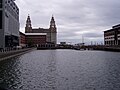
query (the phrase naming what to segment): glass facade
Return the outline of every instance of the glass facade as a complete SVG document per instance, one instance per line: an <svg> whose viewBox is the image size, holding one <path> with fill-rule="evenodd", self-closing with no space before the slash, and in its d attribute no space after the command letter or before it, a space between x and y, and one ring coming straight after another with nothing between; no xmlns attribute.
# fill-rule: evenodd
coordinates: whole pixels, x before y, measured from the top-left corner
<svg viewBox="0 0 120 90"><path fill-rule="evenodd" d="M8 47L18 46L19 44L19 38L17 36L11 35L6 35L5 38L5 46Z"/></svg>
<svg viewBox="0 0 120 90"><path fill-rule="evenodd" d="M0 29L2 29L2 11L0 11Z"/></svg>

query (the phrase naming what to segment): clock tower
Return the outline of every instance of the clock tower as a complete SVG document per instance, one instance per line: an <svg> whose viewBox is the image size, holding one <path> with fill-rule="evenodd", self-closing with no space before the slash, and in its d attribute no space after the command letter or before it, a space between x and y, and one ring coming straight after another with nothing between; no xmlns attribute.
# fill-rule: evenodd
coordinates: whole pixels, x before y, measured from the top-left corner
<svg viewBox="0 0 120 90"><path fill-rule="evenodd" d="M50 29L49 27L50 33L50 42L54 44L58 43L57 42L57 30L55 22L53 15L50 22Z"/></svg>
<svg viewBox="0 0 120 90"><path fill-rule="evenodd" d="M31 33L32 32L32 28L30 16L28 15L26 22L25 33Z"/></svg>

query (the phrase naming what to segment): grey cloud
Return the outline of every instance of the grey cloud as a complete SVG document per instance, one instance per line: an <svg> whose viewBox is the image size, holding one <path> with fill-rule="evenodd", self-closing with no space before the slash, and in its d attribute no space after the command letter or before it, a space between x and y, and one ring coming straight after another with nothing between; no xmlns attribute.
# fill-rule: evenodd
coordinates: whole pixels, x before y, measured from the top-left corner
<svg viewBox="0 0 120 90"><path fill-rule="evenodd" d="M110 28L112 27L110 26L120 23L119 17L120 19L120 12L119 14L120 8L120 1L118 0L52 0L48 1L44 0L16 0L16 2L18 5L20 9L20 17L21 29L23 29L25 25L25 21L28 14L30 14L32 21L33 27L44 27L48 28L49 26L49 22L52 15L53 14L54 14L58 30L58 39L60 40L67 39L72 40L71 37L75 38L74 39L73 41L75 41L79 40L80 37L81 39L81 34L83 34L87 39L91 39L99 40L99 41L103 40L103 31Z"/></svg>
<svg viewBox="0 0 120 90"><path fill-rule="evenodd" d="M103 37L103 33L99 33L95 32L97 33L86 33L82 36L84 36L88 38L99 38Z"/></svg>

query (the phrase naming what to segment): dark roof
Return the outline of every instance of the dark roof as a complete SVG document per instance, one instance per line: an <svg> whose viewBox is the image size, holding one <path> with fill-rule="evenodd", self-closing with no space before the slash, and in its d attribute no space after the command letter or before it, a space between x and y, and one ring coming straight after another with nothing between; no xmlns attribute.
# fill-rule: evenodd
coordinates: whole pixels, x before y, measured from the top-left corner
<svg viewBox="0 0 120 90"><path fill-rule="evenodd" d="M47 33L51 31L49 29L39 28L34 29L36 28L32 29L32 33Z"/></svg>
<svg viewBox="0 0 120 90"><path fill-rule="evenodd" d="M120 29L120 27L115 27L113 28L105 31L103 32L107 32L116 31Z"/></svg>
<svg viewBox="0 0 120 90"><path fill-rule="evenodd" d="M108 30L104 31L104 32L108 32L115 31L115 29L112 29Z"/></svg>
<svg viewBox="0 0 120 90"><path fill-rule="evenodd" d="M113 26L111 27L113 28L120 28L120 24L117 25Z"/></svg>

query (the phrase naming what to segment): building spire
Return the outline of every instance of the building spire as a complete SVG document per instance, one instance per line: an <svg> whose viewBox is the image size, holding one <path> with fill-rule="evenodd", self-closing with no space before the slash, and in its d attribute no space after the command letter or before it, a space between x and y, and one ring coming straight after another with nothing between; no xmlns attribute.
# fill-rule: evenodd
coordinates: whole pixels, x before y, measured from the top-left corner
<svg viewBox="0 0 120 90"><path fill-rule="evenodd" d="M32 28L31 19L30 20L30 16L29 13L26 21L25 33L26 32L31 32Z"/></svg>
<svg viewBox="0 0 120 90"><path fill-rule="evenodd" d="M52 29L56 29L56 25L55 22L53 14L50 22L50 28Z"/></svg>
<svg viewBox="0 0 120 90"><path fill-rule="evenodd" d="M56 38L57 30L54 17L53 14L50 22L50 29L49 27L50 33L50 42L56 44L57 40L57 38L56 40L57 36Z"/></svg>
<svg viewBox="0 0 120 90"><path fill-rule="evenodd" d="M26 25L31 26L31 22L30 15L28 13L27 22L26 20Z"/></svg>
<svg viewBox="0 0 120 90"><path fill-rule="evenodd" d="M52 15L51 22L55 22L54 19L53 13Z"/></svg>

